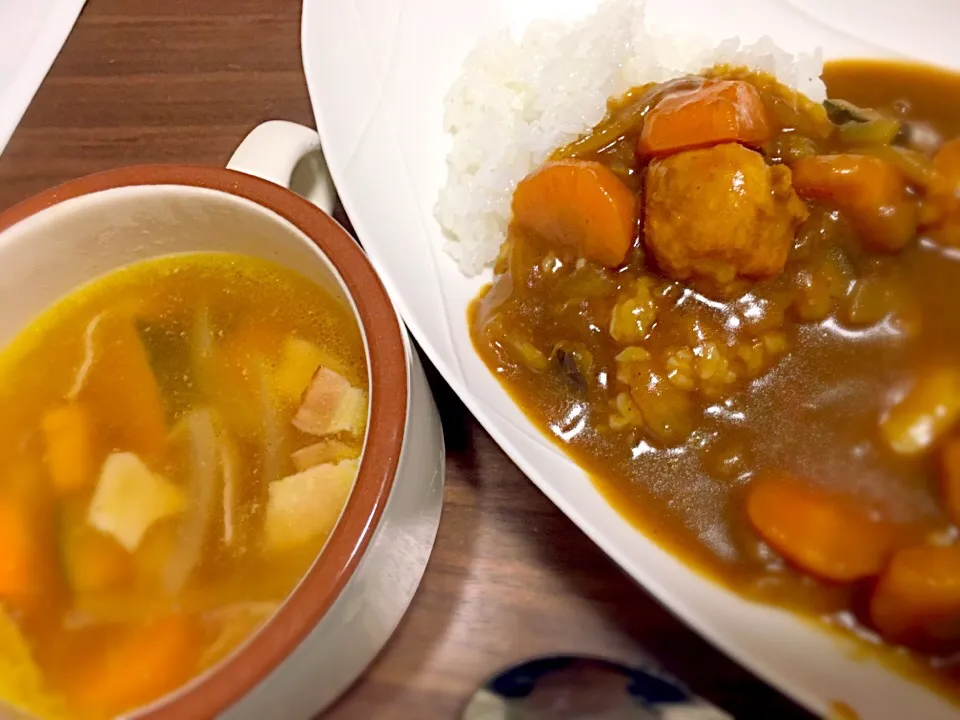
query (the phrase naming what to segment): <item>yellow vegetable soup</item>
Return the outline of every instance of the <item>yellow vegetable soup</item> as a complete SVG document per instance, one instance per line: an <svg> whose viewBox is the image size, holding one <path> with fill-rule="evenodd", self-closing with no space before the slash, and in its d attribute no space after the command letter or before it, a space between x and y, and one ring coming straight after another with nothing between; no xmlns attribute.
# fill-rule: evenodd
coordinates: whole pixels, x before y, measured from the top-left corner
<svg viewBox="0 0 960 720"><path fill-rule="evenodd" d="M296 273L262 260L232 254L196 253L145 261L105 275L60 301L32 323L0 356L0 700L43 718L104 718L158 699L230 653L270 616L310 566L338 520L355 480L367 419L367 369L360 329L347 305Z"/></svg>

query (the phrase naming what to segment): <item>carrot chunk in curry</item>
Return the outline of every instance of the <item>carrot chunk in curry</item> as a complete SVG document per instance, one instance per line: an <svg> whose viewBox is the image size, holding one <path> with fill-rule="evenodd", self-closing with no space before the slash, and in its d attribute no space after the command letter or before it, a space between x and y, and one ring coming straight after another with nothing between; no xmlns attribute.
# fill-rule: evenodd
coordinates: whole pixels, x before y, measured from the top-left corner
<svg viewBox="0 0 960 720"><path fill-rule="evenodd" d="M903 550L894 555L879 581L870 600L870 616L877 629L888 638L911 645L941 646L960 640L960 547L916 547Z"/></svg>
<svg viewBox="0 0 960 720"><path fill-rule="evenodd" d="M806 572L827 580L847 582L878 574L894 544L896 536L890 525L874 521L851 500L805 486L795 481L774 478L757 481L750 488L746 505L749 518L759 535L783 556Z"/></svg>
<svg viewBox="0 0 960 720"><path fill-rule="evenodd" d="M748 82L737 80L709 82L697 90L679 92L667 96L653 107L644 120L637 149L640 156L664 155L687 149L728 142L737 142L756 146L768 140L773 135L762 98L757 88Z"/></svg>
<svg viewBox="0 0 960 720"><path fill-rule="evenodd" d="M875 251L898 251L916 235L917 205L907 194L905 179L896 167L885 161L874 157L848 154L810 156L798 159L792 166L794 187L802 197L824 201L835 206L843 212L857 230L864 245Z"/></svg>
<svg viewBox="0 0 960 720"><path fill-rule="evenodd" d="M934 175L930 187L930 200L932 207L932 217L927 230L935 240L946 245L956 247L960 246L960 138L954 138L943 145L933 158Z"/></svg>
<svg viewBox="0 0 960 720"><path fill-rule="evenodd" d="M549 163L520 182L514 194L512 209L517 226L537 235L560 250L567 250L608 267L615 267L621 264L634 241L636 230L636 199L620 179L603 164L589 161L563 160Z"/></svg>
<svg viewBox="0 0 960 720"><path fill-rule="evenodd" d="M886 63L827 64L824 76L831 99L817 104L762 74L727 67L636 88L608 102L608 115L584 135L557 149L515 189L512 220L495 266L493 283L473 302L469 317L474 347L532 421L583 467L613 504L660 543L711 576L740 592L848 627L852 619L893 647L871 646L893 662L908 662L932 682L960 695L949 661L960 651L960 315L953 312L960 269L960 77L926 68Z"/></svg>

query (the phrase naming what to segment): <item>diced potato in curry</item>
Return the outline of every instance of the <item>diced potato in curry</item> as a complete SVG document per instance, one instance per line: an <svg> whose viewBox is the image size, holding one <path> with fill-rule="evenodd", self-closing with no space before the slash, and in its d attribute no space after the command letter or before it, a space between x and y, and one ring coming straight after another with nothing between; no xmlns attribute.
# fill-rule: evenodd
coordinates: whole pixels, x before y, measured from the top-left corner
<svg viewBox="0 0 960 720"><path fill-rule="evenodd" d="M945 435L960 416L960 366L936 365L919 368L916 380L901 400L893 405L882 417L880 427L882 437L891 450L901 455L912 455L926 451Z"/></svg>

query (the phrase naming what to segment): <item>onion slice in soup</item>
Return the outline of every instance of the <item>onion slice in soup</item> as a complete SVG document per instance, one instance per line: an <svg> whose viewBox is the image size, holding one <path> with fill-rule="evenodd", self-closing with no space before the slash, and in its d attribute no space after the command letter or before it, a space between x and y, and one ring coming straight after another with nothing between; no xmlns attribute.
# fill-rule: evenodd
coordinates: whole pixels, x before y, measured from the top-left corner
<svg viewBox="0 0 960 720"><path fill-rule="evenodd" d="M190 412L180 421L171 434L171 444L186 441L188 449L187 470L188 486L188 506L178 533L178 538L164 572L163 581L165 591L172 596L179 593L201 558L202 550L212 522L219 464L214 416L212 410L204 408Z"/></svg>

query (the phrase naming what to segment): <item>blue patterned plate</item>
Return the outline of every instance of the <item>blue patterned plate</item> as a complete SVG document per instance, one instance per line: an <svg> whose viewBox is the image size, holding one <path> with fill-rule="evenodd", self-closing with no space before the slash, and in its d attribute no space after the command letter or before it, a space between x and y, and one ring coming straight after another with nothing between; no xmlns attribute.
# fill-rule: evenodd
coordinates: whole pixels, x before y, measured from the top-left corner
<svg viewBox="0 0 960 720"><path fill-rule="evenodd" d="M462 720L731 720L731 716L692 694L676 680L649 666L633 667L601 658L559 655L536 658L508 668L490 679L470 698L461 715Z"/></svg>

